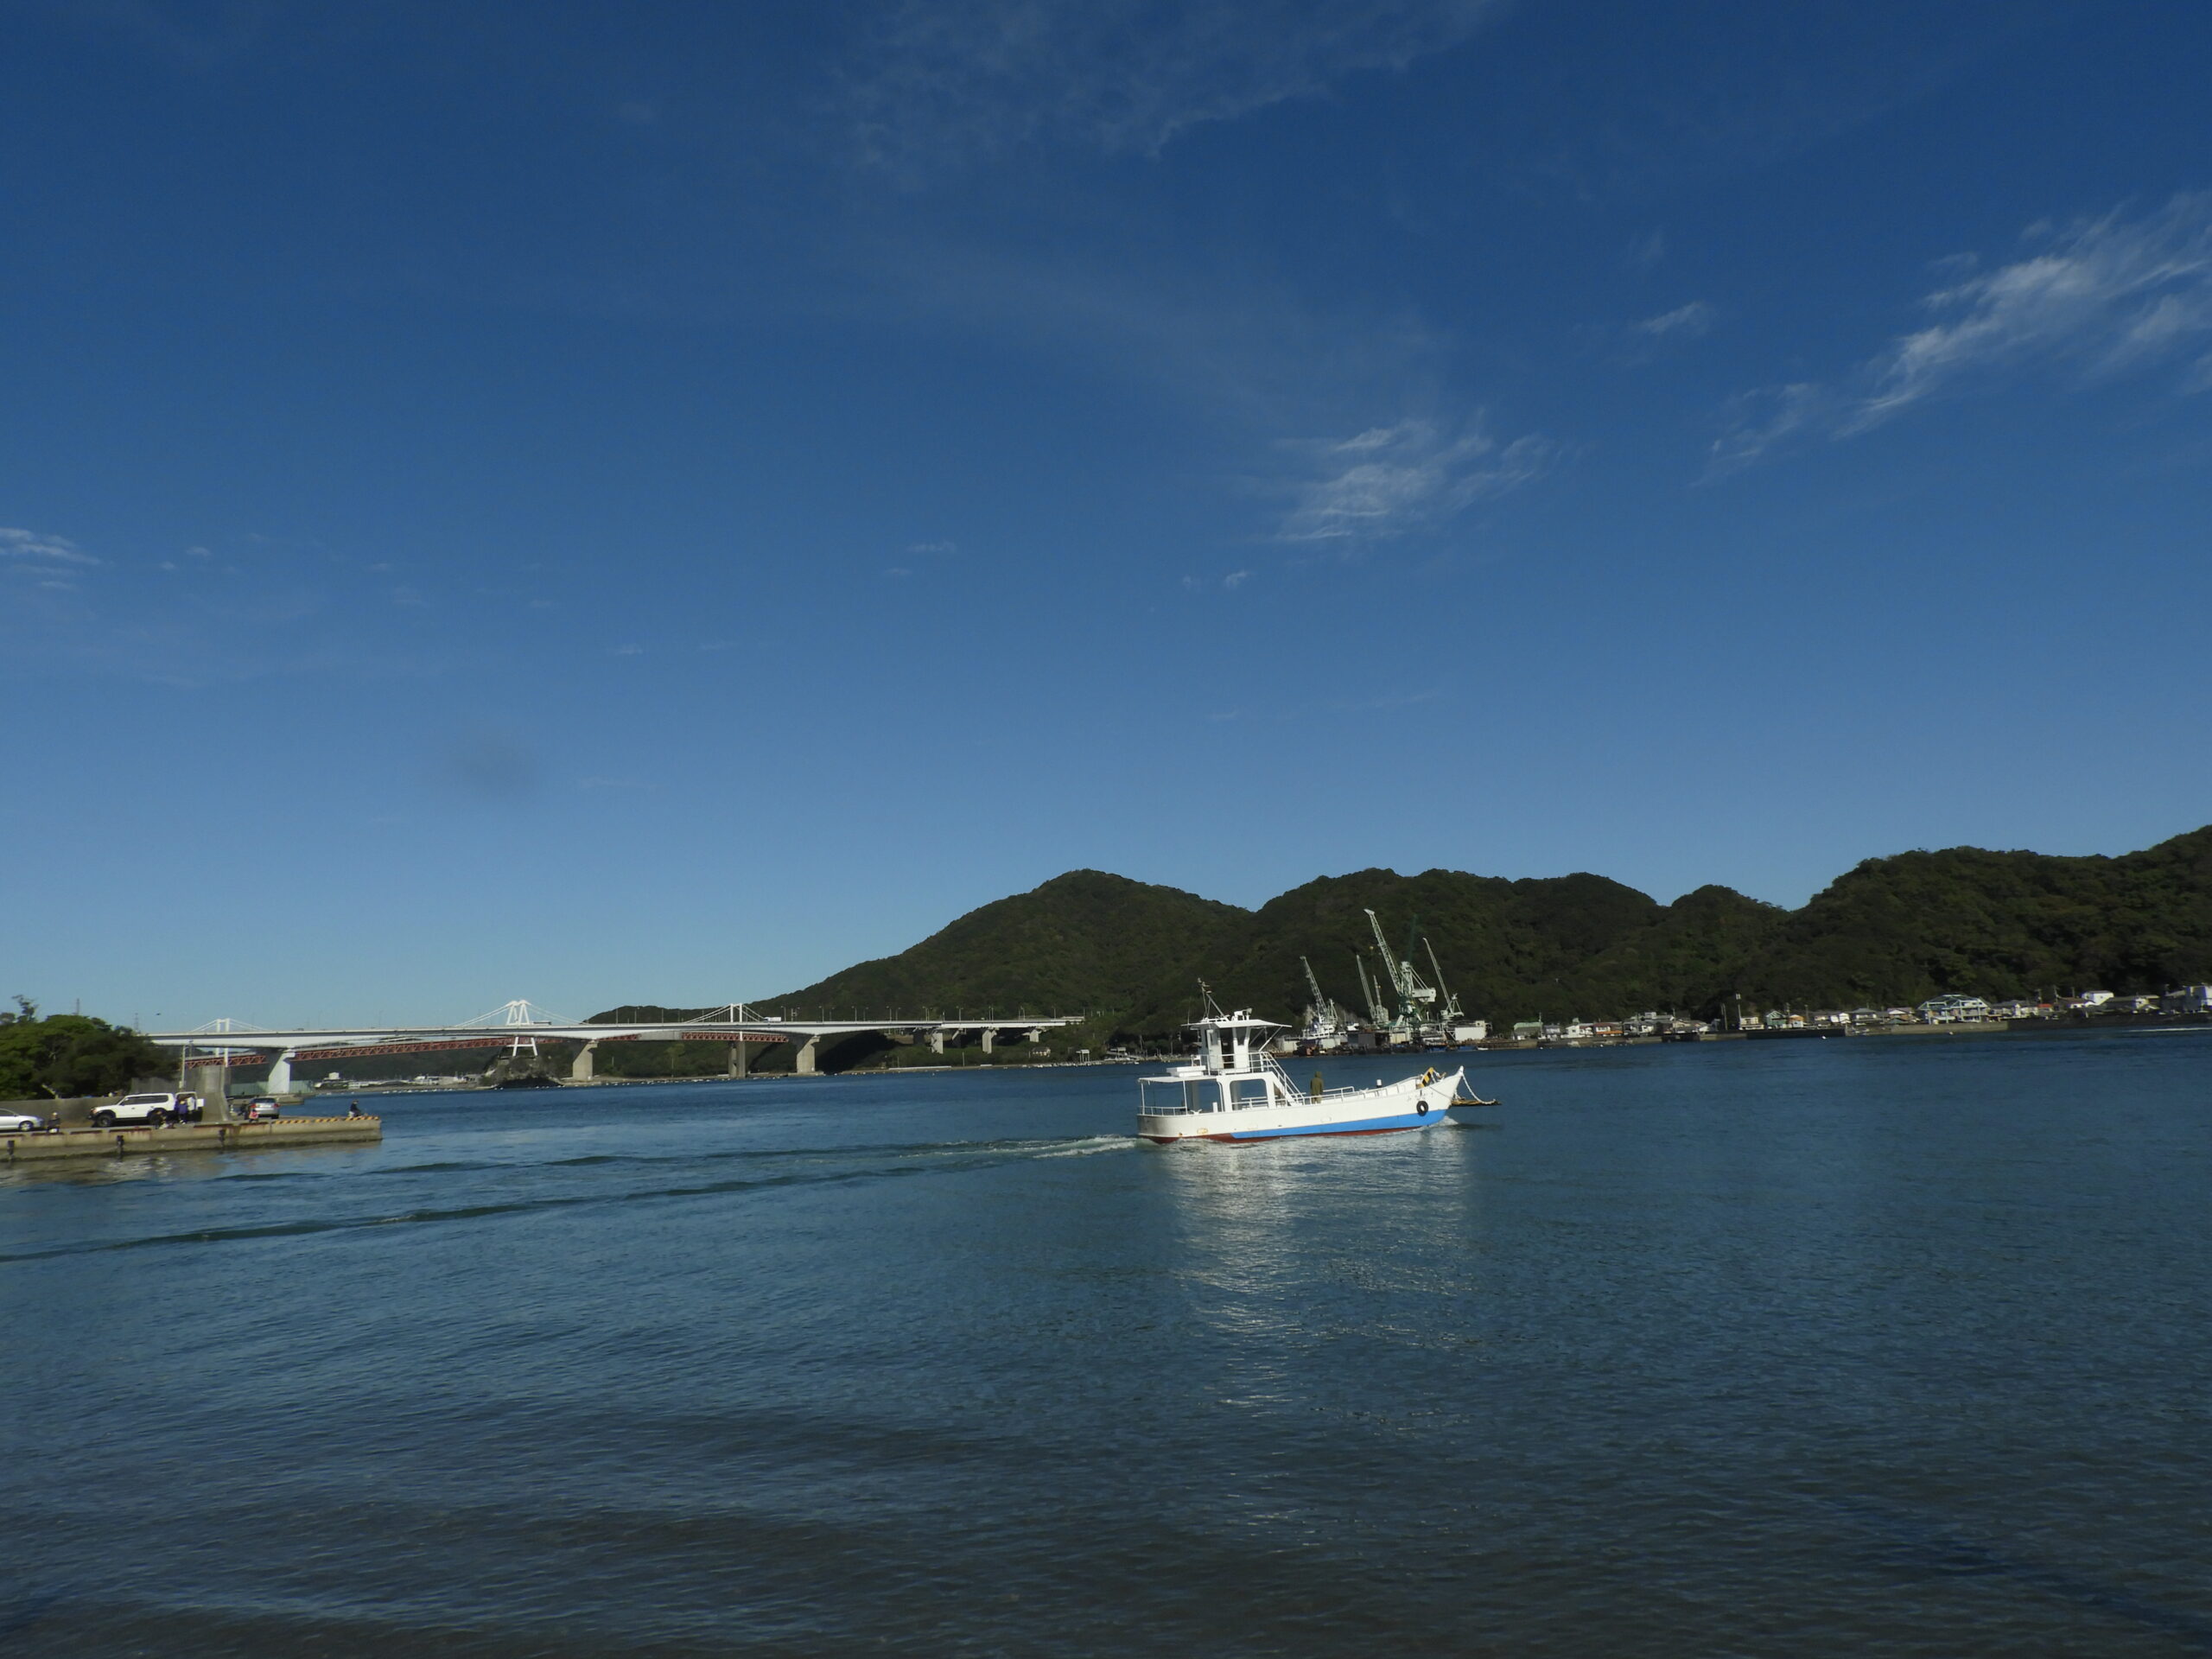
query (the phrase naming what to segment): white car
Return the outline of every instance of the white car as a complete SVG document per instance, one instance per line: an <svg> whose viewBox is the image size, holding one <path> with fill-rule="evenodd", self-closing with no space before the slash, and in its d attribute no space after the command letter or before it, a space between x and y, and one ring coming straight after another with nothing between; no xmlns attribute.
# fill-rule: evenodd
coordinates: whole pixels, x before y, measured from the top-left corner
<svg viewBox="0 0 2212 1659"><path fill-rule="evenodd" d="M28 1133L43 1130L48 1127L47 1121L35 1115L13 1112L0 1112L0 1134Z"/></svg>
<svg viewBox="0 0 2212 1659"><path fill-rule="evenodd" d="M193 1098L172 1093L137 1093L127 1095L113 1105L97 1108L91 1116L93 1127L105 1129L120 1125L143 1125L156 1127L188 1121L193 1115Z"/></svg>

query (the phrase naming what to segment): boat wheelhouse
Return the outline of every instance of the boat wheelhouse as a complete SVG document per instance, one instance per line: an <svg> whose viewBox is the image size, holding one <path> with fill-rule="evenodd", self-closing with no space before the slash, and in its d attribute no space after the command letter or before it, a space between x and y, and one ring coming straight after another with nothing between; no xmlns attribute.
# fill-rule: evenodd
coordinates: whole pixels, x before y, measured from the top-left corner
<svg viewBox="0 0 2212 1659"><path fill-rule="evenodd" d="M1464 1067L1447 1074L1433 1070L1370 1088L1326 1090L1318 1075L1305 1091L1298 1089L1267 1048L1268 1033L1287 1028L1242 1010L1228 1014L1213 1010L1190 1027L1200 1036L1197 1063L1177 1066L1164 1075L1141 1078L1138 1135L1160 1144L1185 1140L1240 1141L1298 1135L1385 1133L1424 1128L1444 1122L1465 1078Z"/></svg>

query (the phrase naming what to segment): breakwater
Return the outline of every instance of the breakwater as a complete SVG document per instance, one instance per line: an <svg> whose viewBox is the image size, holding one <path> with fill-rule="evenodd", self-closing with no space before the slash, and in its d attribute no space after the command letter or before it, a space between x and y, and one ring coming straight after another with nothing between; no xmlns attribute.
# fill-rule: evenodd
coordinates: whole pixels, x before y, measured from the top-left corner
<svg viewBox="0 0 2212 1659"><path fill-rule="evenodd" d="M188 1124L155 1128L76 1128L8 1135L0 1138L0 1163L20 1164L59 1160L112 1158L188 1151L216 1152L380 1141L382 1119L373 1116L284 1119L223 1124Z"/></svg>

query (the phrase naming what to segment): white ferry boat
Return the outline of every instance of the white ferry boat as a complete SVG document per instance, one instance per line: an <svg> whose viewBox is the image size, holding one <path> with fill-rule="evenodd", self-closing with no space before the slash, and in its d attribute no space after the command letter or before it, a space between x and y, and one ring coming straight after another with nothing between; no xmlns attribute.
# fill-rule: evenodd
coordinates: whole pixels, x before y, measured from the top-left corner
<svg viewBox="0 0 2212 1659"><path fill-rule="evenodd" d="M1237 1141L1300 1135L1384 1133L1426 1128L1446 1121L1465 1078L1464 1067L1447 1074L1435 1070L1370 1088L1325 1090L1317 1078L1310 1090L1298 1090L1275 1058L1265 1052L1267 1033L1287 1028L1241 1010L1225 1016L1216 1011L1189 1027L1201 1034L1199 1063L1179 1066L1163 1076L1140 1078L1139 1137L1162 1144L1192 1139Z"/></svg>

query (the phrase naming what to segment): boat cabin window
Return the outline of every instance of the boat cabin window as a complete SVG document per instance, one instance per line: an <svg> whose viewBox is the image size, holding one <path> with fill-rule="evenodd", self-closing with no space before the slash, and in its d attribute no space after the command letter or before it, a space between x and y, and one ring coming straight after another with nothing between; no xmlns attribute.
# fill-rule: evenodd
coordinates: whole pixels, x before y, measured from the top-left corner
<svg viewBox="0 0 2212 1659"><path fill-rule="evenodd" d="M1263 1077L1236 1078L1232 1084L1235 1108L1265 1105L1268 1096L1268 1084Z"/></svg>
<svg viewBox="0 0 2212 1659"><path fill-rule="evenodd" d="M1148 1078L1141 1080L1142 1111L1154 1114L1208 1113L1222 1110L1224 1106L1221 1082L1215 1079Z"/></svg>

